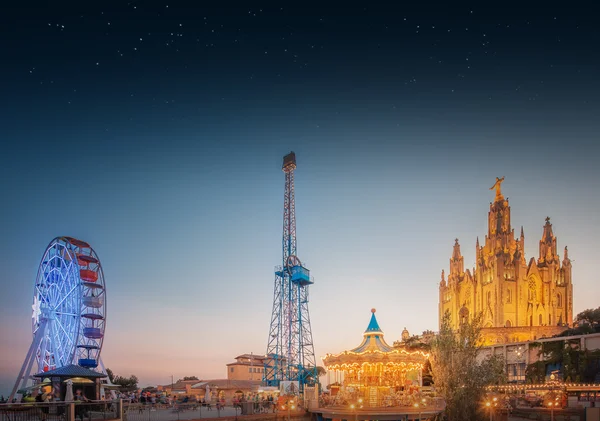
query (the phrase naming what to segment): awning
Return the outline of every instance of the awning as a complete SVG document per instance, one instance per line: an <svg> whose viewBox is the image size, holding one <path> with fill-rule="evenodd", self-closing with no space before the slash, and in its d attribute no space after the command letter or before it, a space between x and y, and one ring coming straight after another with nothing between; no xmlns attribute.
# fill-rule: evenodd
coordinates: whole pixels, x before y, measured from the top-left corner
<svg viewBox="0 0 600 421"><path fill-rule="evenodd" d="M51 385L51 382L44 382L20 389L16 392L19 394L23 394L39 388Z"/></svg>

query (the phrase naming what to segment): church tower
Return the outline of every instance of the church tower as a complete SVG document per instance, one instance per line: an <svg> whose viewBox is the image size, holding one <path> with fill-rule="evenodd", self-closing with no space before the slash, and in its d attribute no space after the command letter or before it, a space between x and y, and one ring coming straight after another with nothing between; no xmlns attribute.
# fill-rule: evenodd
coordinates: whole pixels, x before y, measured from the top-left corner
<svg viewBox="0 0 600 421"><path fill-rule="evenodd" d="M487 342L505 342L536 339L562 332L567 324L572 324L572 298L571 265L566 246L562 263L557 253L557 240L553 233L549 217L546 220L539 245L539 256L537 260L533 258L527 263L524 252L525 244L524 231L522 227L517 238L511 224L511 211L508 199L503 196L501 189L505 177L497 178L490 190L495 190L495 196L488 213L488 230L482 246L476 239L476 261L473 273L464 270L464 260L456 239L450 261L450 272L446 283L443 273L440 285L440 324L444 313L449 312L452 325L456 328L462 320L470 319L476 314L483 313L484 336Z"/></svg>

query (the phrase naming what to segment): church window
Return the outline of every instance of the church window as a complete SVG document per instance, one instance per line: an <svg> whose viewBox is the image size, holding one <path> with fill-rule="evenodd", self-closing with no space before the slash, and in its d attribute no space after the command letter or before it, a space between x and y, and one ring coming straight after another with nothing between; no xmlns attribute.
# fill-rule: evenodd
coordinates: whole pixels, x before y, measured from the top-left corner
<svg viewBox="0 0 600 421"><path fill-rule="evenodd" d="M530 319L530 326L533 326L533 317L531 314Z"/></svg>
<svg viewBox="0 0 600 421"><path fill-rule="evenodd" d="M509 328L511 327L511 323L510 320L507 320L505 324L505 326Z"/></svg>
<svg viewBox="0 0 600 421"><path fill-rule="evenodd" d="M559 292L557 295L557 306L558 308L562 308L562 296Z"/></svg>
<svg viewBox="0 0 600 421"><path fill-rule="evenodd" d="M552 325L551 316L549 313L548 318L548 325L550 326Z"/></svg>
<svg viewBox="0 0 600 421"><path fill-rule="evenodd" d="M513 290L509 289L507 291L507 302L508 304L512 303L512 291Z"/></svg>
<svg viewBox="0 0 600 421"><path fill-rule="evenodd" d="M539 326L542 326L543 320L541 313L539 316Z"/></svg>
<svg viewBox="0 0 600 421"><path fill-rule="evenodd" d="M463 306L459 311L460 323L463 324L468 322L469 312L467 308Z"/></svg>

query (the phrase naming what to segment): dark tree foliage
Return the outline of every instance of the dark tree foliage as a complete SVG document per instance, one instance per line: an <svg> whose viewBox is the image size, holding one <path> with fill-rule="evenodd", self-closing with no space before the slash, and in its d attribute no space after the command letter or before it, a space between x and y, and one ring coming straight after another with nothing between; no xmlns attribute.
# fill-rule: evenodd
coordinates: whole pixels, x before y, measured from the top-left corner
<svg viewBox="0 0 600 421"><path fill-rule="evenodd" d="M504 368L504 362L502 358L494 355L482 358L479 352L481 347L480 334L482 322L482 315L476 315L473 320L462 324L458 331L451 329L449 313L445 313L439 333L432 343L430 362L436 391L446 400L445 418L450 421L476 420L485 419L485 413L483 409L483 403L487 385L503 383L505 379Z"/></svg>
<svg viewBox="0 0 600 421"><path fill-rule="evenodd" d="M137 376L133 375L133 374L128 377L119 376L114 374L108 367L107 370L107 374L109 379L113 384L121 386L121 390L126 391L130 391L138 389L138 384L139 380L138 380Z"/></svg>

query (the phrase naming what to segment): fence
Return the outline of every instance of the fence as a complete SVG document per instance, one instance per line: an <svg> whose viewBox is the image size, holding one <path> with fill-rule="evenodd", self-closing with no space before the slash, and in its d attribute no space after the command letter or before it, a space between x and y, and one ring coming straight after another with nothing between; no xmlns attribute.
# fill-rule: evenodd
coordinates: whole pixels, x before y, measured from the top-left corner
<svg viewBox="0 0 600 421"><path fill-rule="evenodd" d="M116 420L121 419L121 401L93 401L89 402L79 402L23 403L0 404L0 421L81 421L104 420Z"/></svg>
<svg viewBox="0 0 600 421"><path fill-rule="evenodd" d="M235 417L244 415L277 413L286 415L290 412L290 408L284 407L277 407L277 402L240 402L227 406L219 404L189 403L176 403L172 405L143 403L132 403L128 401L113 401L67 402L40 403L34 402L28 403L0 404L0 421L107 421L111 420L134 421L178 421L193 420L203 418ZM296 408L292 413L302 409Z"/></svg>
<svg viewBox="0 0 600 421"><path fill-rule="evenodd" d="M123 421L171 421L190 420L202 418L236 417L242 415L261 414L265 414L277 412L276 404L272 402L241 402L227 406L220 404L207 404L198 402L188 403L176 403L172 405L160 404L150 404L134 403L124 402Z"/></svg>
<svg viewBox="0 0 600 421"><path fill-rule="evenodd" d="M446 407L443 399L438 397L431 397L406 395L404 396L390 396L378 399L363 399L359 398L355 399L335 399L335 397L329 400L320 399L319 404L320 408L333 408L357 410L382 409L389 409L412 408L414 409L419 408L423 410L442 410Z"/></svg>

